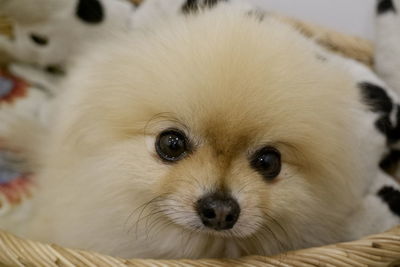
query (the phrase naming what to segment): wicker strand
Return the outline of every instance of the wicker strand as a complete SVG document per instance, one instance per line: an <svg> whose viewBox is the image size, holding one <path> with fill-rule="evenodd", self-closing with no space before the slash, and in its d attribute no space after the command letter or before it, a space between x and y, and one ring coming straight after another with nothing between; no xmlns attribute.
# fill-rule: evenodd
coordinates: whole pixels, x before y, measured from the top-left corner
<svg viewBox="0 0 400 267"><path fill-rule="evenodd" d="M47 266L51 267L62 266L87 266L91 267L96 266L119 266L123 267L130 266L139 266L144 267L149 266L174 266L178 267L195 266L199 267L214 266L226 267L231 266L271 266L287 267L294 266L302 267L325 266L336 266L340 267L359 266L383 267L384 266L400 266L400 226L390 231L382 234L368 237L357 241L301 250L287 253L271 257L255 256L251 256L238 259L214 259L192 260L161 260L139 259L126 260L90 252L68 249L53 245L44 244L22 239L5 232L0 232L0 265L11 266Z"/></svg>

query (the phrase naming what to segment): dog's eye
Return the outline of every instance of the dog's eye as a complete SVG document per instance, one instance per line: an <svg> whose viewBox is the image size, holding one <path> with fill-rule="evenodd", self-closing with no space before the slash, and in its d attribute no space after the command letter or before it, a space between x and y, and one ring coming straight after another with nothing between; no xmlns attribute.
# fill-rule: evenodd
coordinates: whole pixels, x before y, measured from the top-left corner
<svg viewBox="0 0 400 267"><path fill-rule="evenodd" d="M187 139L185 135L179 131L175 130L168 130L161 133L158 137L155 145L156 151L161 159L170 162L174 162L180 160L187 155L188 148L187 143Z"/></svg>
<svg viewBox="0 0 400 267"><path fill-rule="evenodd" d="M280 152L276 149L272 147L264 147L256 152L251 159L251 166L265 177L266 179L271 180L277 177L281 170L281 157Z"/></svg>

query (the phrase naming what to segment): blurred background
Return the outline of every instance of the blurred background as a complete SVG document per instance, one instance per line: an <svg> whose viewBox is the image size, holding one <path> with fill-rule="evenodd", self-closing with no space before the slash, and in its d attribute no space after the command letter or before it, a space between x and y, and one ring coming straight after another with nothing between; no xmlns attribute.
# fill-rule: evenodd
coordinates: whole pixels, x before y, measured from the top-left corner
<svg viewBox="0 0 400 267"><path fill-rule="evenodd" d="M312 22L335 29L342 32L347 33L372 40L374 39L374 19L376 0L249 0L264 8L302 19L304 21Z"/></svg>

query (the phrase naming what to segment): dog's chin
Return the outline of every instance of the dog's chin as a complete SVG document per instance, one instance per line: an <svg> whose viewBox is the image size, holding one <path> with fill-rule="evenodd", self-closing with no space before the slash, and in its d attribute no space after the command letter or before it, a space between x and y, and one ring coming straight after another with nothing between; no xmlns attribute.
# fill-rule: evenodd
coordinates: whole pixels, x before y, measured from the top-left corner
<svg viewBox="0 0 400 267"><path fill-rule="evenodd" d="M233 227L232 229L224 230L215 230L203 226L199 230L198 229L199 233L214 237L227 239L234 238L245 238L251 236L251 234L245 233L239 230L238 227Z"/></svg>

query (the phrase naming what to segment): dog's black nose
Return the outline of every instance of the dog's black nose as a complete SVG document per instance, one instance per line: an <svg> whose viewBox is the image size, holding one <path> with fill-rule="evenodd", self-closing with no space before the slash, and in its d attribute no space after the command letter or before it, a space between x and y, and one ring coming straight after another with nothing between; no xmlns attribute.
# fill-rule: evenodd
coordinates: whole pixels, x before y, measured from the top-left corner
<svg viewBox="0 0 400 267"><path fill-rule="evenodd" d="M215 230L225 230L230 229L234 226L238 219L240 213L240 209L239 205L236 200L229 196L221 194L212 194L204 197L197 201L196 209L204 225Z"/></svg>

